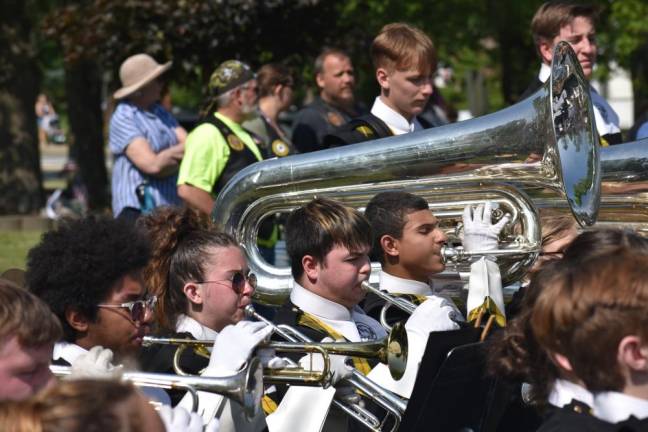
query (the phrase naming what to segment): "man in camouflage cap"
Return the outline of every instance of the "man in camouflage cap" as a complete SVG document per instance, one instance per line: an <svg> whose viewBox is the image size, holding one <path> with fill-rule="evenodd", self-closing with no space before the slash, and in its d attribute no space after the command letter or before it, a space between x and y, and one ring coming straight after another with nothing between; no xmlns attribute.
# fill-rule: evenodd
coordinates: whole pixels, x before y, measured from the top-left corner
<svg viewBox="0 0 648 432"><path fill-rule="evenodd" d="M209 79L208 92L202 122L188 135L185 147L185 154L180 166L178 182L178 194L187 204L205 213L210 215L217 194L232 176L245 167L262 159L262 155L252 136L241 127L241 123L254 113L257 100L257 85L255 76L248 65L237 60L228 60L218 66Z"/></svg>

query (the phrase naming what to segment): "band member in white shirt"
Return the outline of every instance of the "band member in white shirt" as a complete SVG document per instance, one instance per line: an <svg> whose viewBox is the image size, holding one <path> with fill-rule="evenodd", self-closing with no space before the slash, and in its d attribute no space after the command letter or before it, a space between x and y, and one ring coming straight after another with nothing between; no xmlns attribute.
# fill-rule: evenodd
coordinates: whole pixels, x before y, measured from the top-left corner
<svg viewBox="0 0 648 432"><path fill-rule="evenodd" d="M456 330L465 319L452 300L436 292L432 284L432 277L446 268L441 255L441 249L447 241L446 235L439 227L439 222L429 209L428 203L421 197L403 191L389 191L377 194L367 205L365 213L372 226L374 236L372 259L381 262L380 289L396 296L400 296L426 310L424 315L419 311L419 315L423 317L424 327L428 332ZM473 210L469 205L464 214L464 247L467 251L496 249L500 232L509 219L505 216L494 225L491 221L491 204L487 203ZM486 258L481 258L471 265L471 276L468 284L469 294L468 311L482 307L487 296L493 299L502 317L504 313L500 275L496 263ZM398 381L391 380L383 367L378 366L371 376L377 379L380 373L380 382L404 397L410 397L418 370L418 365L425 351L427 334L407 329L411 340L408 367L404 377ZM370 294L365 303L365 309L371 316L378 317L384 305L384 300ZM393 306L386 317L392 323L410 317ZM413 323L411 318L408 327Z"/></svg>
<svg viewBox="0 0 648 432"><path fill-rule="evenodd" d="M26 277L27 286L50 307L63 326L63 340L55 345L52 364L71 365L74 375L92 378L118 378L124 368L134 368L137 356L141 354L143 337L150 333L157 297L146 290L141 276L150 256L150 244L145 235L126 221L106 218L90 217L62 223L55 229L45 234L41 242L29 252ZM223 349L215 352L209 362L214 375L230 375L237 371L230 365L246 361L250 352L227 351ZM142 388L148 396L165 404L171 403L167 393L158 388ZM237 329L239 337L233 336L229 340L241 340L240 334L248 334L252 332Z"/></svg>
<svg viewBox="0 0 648 432"><path fill-rule="evenodd" d="M276 323L291 325L313 340L319 341L325 338L340 341L359 342L380 339L386 336L386 331L377 321L365 314L357 304L366 296L361 284L368 279L371 269L369 255L372 237L370 224L361 213L330 199L318 198L291 213L286 224L286 244L295 283L291 291L290 300L275 316ZM278 411L267 419L271 431L289 427L294 429L320 427L335 391L331 389L310 388L291 386L287 392ZM338 388L338 393L350 393L343 380L351 374L340 356L331 356L334 381ZM337 408L331 406L331 412L324 425L324 430L343 430L347 427L345 418ZM409 335L412 330L428 335L427 323L420 318L427 313L424 307L420 314L414 314L406 326ZM357 358L347 359L358 371L369 374L375 362Z"/></svg>

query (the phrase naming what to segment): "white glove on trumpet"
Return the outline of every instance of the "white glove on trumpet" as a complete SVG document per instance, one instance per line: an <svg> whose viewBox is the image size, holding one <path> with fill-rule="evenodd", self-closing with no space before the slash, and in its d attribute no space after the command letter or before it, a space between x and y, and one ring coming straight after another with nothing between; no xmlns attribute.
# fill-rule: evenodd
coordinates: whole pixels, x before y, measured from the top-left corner
<svg viewBox="0 0 648 432"><path fill-rule="evenodd" d="M499 235L503 228L510 220L510 216L506 214L495 224L491 223L492 205L491 201L484 204L480 204L475 208L469 205L465 207L463 215L464 234L463 241L464 250L469 251L497 250L498 246L498 241Z"/></svg>
<svg viewBox="0 0 648 432"><path fill-rule="evenodd" d="M67 379L120 379L123 372L123 365L116 366L112 364L113 356L113 352L109 349L99 346L95 346L85 353L77 357L71 365L71 373Z"/></svg>
<svg viewBox="0 0 648 432"><path fill-rule="evenodd" d="M479 316L480 312L487 313L494 315L498 324L504 327L506 319L505 315L500 271L494 257L483 257L471 264L471 273L468 286L469 291L467 303L468 321L473 321ZM464 210L463 220L464 226L464 236L463 243L465 251L485 251L498 249L498 241L499 235L505 225L509 222L510 218L508 214L495 224L491 223L492 202L486 202L473 210L472 206L467 206Z"/></svg>
<svg viewBox="0 0 648 432"><path fill-rule="evenodd" d="M262 322L241 321L235 325L228 325L219 333L215 340L209 364L203 375L210 376L224 376L231 375L239 371L248 360L257 346L268 339L273 330L273 328Z"/></svg>

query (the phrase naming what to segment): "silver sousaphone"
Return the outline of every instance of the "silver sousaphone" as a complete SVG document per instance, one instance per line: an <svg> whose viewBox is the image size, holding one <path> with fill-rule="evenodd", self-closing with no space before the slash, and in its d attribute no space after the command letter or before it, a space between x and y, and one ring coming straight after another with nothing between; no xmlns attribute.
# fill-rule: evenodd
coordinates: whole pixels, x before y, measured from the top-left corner
<svg viewBox="0 0 648 432"><path fill-rule="evenodd" d="M500 256L503 279L509 280L521 277L536 258L541 239L537 210L521 188L530 187L553 190L565 200L579 225L592 225L596 220L600 197L600 171L599 147L587 82L576 57L568 44L560 42L554 50L551 79L531 97L506 109L475 119L419 132L306 154L259 162L244 169L234 176L218 196L211 217L240 241L247 252L250 268L258 277L257 300L269 304L281 304L286 300L292 285L289 269L269 265L261 256L256 245L258 228L263 219L274 214L289 212L316 197L329 197L362 209L375 194L389 190L404 190L424 196L434 209L449 209L450 218L456 220L466 199L473 202L495 199L506 212L513 212L517 217L503 247L513 249L515 257L507 265Z"/></svg>
<svg viewBox="0 0 648 432"><path fill-rule="evenodd" d="M601 202L596 227L628 228L635 230L640 234L648 237L648 138L603 148L601 154L602 177L601 190ZM534 203L542 209L559 214L563 214L569 211L565 202L556 196L533 199Z"/></svg>

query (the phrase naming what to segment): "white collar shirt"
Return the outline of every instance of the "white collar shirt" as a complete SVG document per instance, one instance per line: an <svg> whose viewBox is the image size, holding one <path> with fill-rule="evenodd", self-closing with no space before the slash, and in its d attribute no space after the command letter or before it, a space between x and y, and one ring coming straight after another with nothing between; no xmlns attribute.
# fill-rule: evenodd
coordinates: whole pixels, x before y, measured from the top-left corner
<svg viewBox="0 0 648 432"><path fill-rule="evenodd" d="M430 284L418 281L401 278L390 274L382 270L379 277L379 285L381 290L396 294L404 294L430 296L434 294L430 285Z"/></svg>
<svg viewBox="0 0 648 432"><path fill-rule="evenodd" d="M384 103L379 95L375 100L371 110L371 113L386 123L394 135L400 135L412 132L423 130L423 128L416 118L411 122L407 121L403 116L395 111Z"/></svg>
<svg viewBox="0 0 648 432"><path fill-rule="evenodd" d="M618 392L602 392L594 394L593 413L599 419L612 423L618 423L627 420L631 415L641 420L648 418L648 400L638 398Z"/></svg>
<svg viewBox="0 0 648 432"><path fill-rule="evenodd" d="M382 338L386 336L386 332L380 324L372 318L366 315L362 309L357 306L351 309L320 296L308 290L296 282L291 290L290 299L293 304L303 311L316 317L339 333L351 342L357 342L374 340Z"/></svg>
<svg viewBox="0 0 648 432"><path fill-rule="evenodd" d="M595 122L598 132L600 136L619 133L620 129L619 125L620 121L618 115L605 99L590 85L590 96L594 110ZM544 63L541 66L538 76L539 81L546 82L549 78L551 74L551 67Z"/></svg>
<svg viewBox="0 0 648 432"><path fill-rule="evenodd" d="M194 319L186 315L179 315L176 325L176 331L181 332L190 333L195 339L200 340L215 340L219 333L201 324Z"/></svg>
<svg viewBox="0 0 648 432"><path fill-rule="evenodd" d="M576 400L592 407L593 403L593 395L584 387L570 381L561 379L557 379L554 383L548 398L548 402L553 406L561 408L569 404L574 400Z"/></svg>

